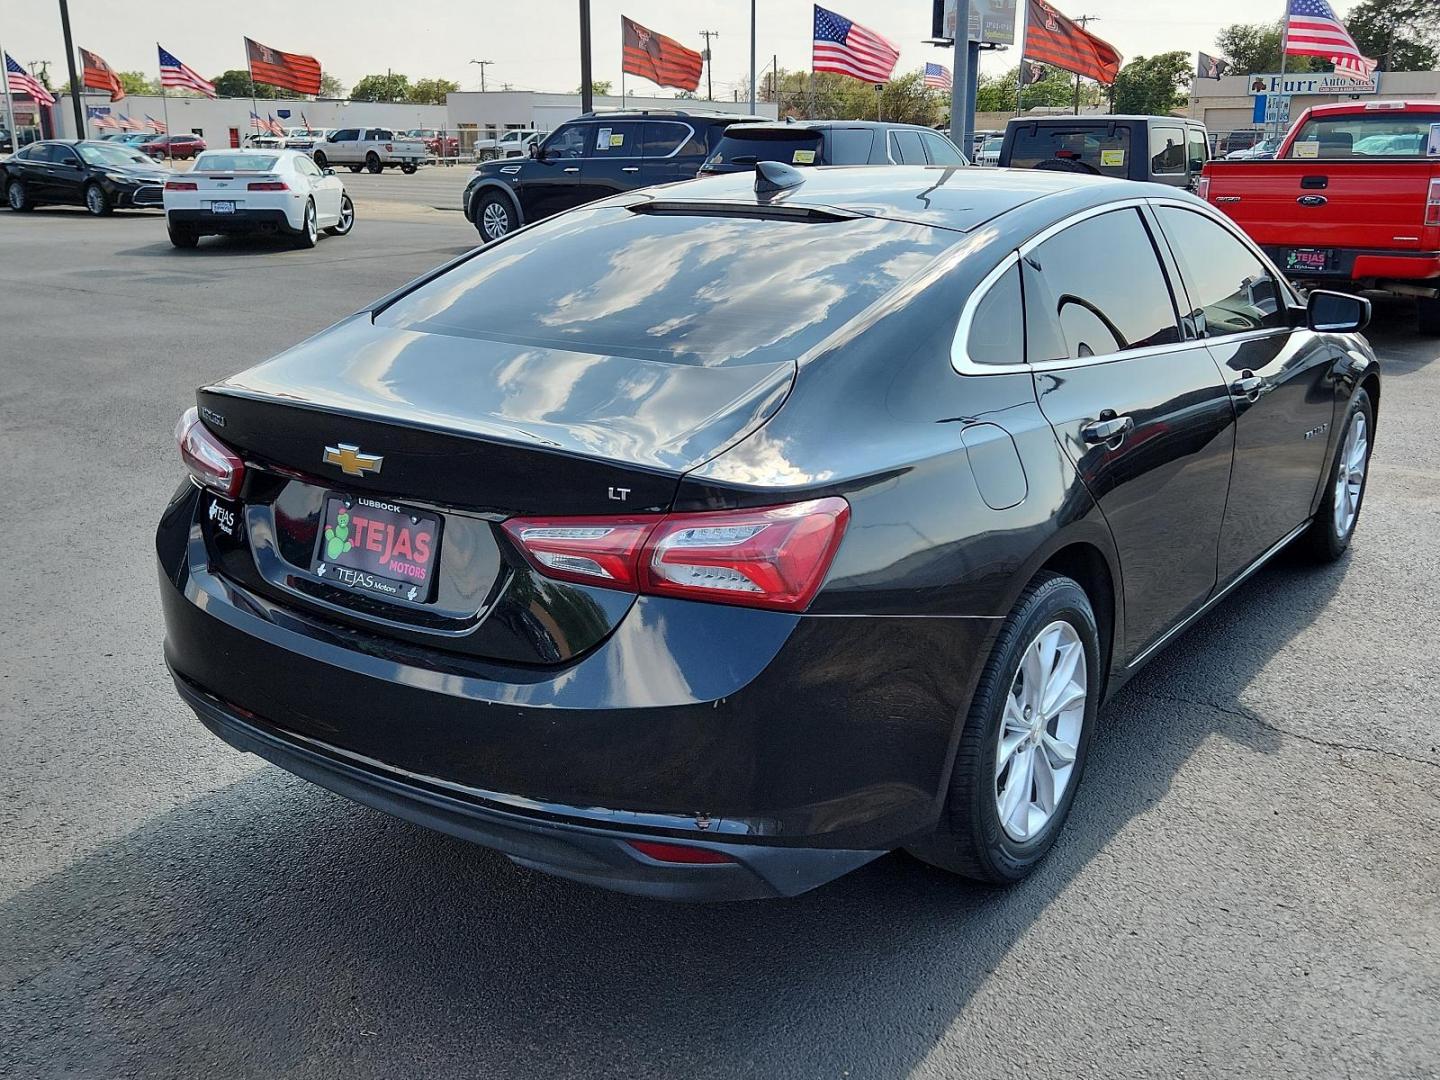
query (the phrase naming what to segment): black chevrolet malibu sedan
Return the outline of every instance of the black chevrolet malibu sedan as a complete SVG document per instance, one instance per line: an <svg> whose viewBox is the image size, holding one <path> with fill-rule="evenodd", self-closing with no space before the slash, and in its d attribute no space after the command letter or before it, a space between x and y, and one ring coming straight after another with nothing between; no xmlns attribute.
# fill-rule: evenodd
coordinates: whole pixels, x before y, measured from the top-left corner
<svg viewBox="0 0 1440 1080"><path fill-rule="evenodd" d="M1333 560L1349 545L1360 508L1381 393L1375 357L1362 337L1366 301L1317 291L1302 301L1263 254L1206 204L1170 188L1071 175L893 167L797 170L765 163L759 171L630 193L557 216L467 254L271 360L200 392L176 431L188 475L164 512L157 539L169 665L181 696L219 738L355 800L493 848L529 867L622 890L678 899L795 895L897 848L983 881L1021 879L1056 841L1079 783L1100 704L1162 647L1288 543Z"/></svg>
<svg viewBox="0 0 1440 1080"><path fill-rule="evenodd" d="M85 140L33 142L0 165L6 204L14 211L26 211L43 204L71 204L85 207L92 215L103 216L115 209L162 209L164 184L173 172L130 147L113 142Z"/></svg>

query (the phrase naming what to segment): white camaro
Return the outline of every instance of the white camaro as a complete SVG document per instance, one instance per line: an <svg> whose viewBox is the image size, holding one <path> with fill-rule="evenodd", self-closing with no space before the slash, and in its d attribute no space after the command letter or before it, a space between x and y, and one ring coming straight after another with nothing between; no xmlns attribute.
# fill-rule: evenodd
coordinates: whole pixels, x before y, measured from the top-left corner
<svg viewBox="0 0 1440 1080"><path fill-rule="evenodd" d="M193 248L203 235L267 232L288 233L297 247L314 247L321 229L331 235L346 235L354 225L354 206L340 179L329 169L321 170L305 152L290 150L210 150L199 155L190 173L177 175L165 183L163 199L170 239L177 248Z"/></svg>

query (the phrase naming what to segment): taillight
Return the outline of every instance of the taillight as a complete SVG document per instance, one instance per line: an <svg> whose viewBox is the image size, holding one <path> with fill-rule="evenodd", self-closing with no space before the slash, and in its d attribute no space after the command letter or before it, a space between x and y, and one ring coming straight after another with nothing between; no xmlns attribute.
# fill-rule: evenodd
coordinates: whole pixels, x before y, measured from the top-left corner
<svg viewBox="0 0 1440 1080"><path fill-rule="evenodd" d="M843 498L834 497L763 509L662 515L654 518L616 518L510 519L503 526L540 573L559 579L647 594L791 611L803 610L813 600L838 549L848 521L849 507Z"/></svg>
<svg viewBox="0 0 1440 1080"><path fill-rule="evenodd" d="M247 184L247 190L252 191L283 191L288 190L287 184L282 181L254 181Z"/></svg>
<svg viewBox="0 0 1440 1080"><path fill-rule="evenodd" d="M1427 197L1425 220L1425 226L1440 226L1440 178L1435 178L1430 180Z"/></svg>
<svg viewBox="0 0 1440 1080"><path fill-rule="evenodd" d="M1208 201L1209 192L1211 183L1211 178L1207 176L1201 176L1198 181L1195 194L1202 200Z"/></svg>
<svg viewBox="0 0 1440 1080"><path fill-rule="evenodd" d="M189 191L198 190L197 183L190 181L167 180L164 186L165 190L176 191Z"/></svg>
<svg viewBox="0 0 1440 1080"><path fill-rule="evenodd" d="M656 861L677 864L697 865L730 863L735 861L733 857L723 852L712 849L686 845L652 841L630 840L625 842L635 850Z"/></svg>
<svg viewBox="0 0 1440 1080"><path fill-rule="evenodd" d="M384 145L385 152L389 153L393 152L393 145L388 143Z"/></svg>
<svg viewBox="0 0 1440 1080"><path fill-rule="evenodd" d="M229 497L235 497L240 492L244 478L244 465L240 458L211 434L200 421L197 408L191 407L182 415L175 429L175 438L184 464L190 475L198 484Z"/></svg>

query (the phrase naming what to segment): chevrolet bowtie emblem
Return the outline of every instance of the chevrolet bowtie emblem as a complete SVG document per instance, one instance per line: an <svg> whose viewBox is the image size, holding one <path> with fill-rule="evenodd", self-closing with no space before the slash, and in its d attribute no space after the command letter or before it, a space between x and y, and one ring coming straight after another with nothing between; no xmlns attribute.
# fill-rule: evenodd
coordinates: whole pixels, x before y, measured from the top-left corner
<svg viewBox="0 0 1440 1080"><path fill-rule="evenodd" d="M340 443L336 446L325 446L323 457L324 463L338 466L345 474L359 477L368 472L379 473L383 463L383 456L361 452L356 445Z"/></svg>

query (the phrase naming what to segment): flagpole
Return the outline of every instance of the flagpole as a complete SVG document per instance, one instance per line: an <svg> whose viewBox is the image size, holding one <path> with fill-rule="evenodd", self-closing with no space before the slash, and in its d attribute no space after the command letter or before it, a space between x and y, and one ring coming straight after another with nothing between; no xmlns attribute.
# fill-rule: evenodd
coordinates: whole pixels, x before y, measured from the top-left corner
<svg viewBox="0 0 1440 1080"><path fill-rule="evenodd" d="M13 105L13 96L9 87L9 75L6 63L8 55L0 44L0 73L4 79L5 103L8 126L11 138L11 154L19 150L19 133L15 125Z"/></svg>
<svg viewBox="0 0 1440 1080"><path fill-rule="evenodd" d="M162 115L164 122L167 153L167 160L173 168L173 147L168 116L168 99L162 73L160 83L160 94L162 98ZM157 60L160 47L157 41Z"/></svg>
<svg viewBox="0 0 1440 1080"><path fill-rule="evenodd" d="M259 128L258 105L255 92L256 86L253 75L253 67L250 54L249 42L247 37L245 49L247 57L247 67L252 93L252 126L258 135Z"/></svg>
<svg viewBox="0 0 1440 1080"><path fill-rule="evenodd" d="M1022 8L1019 32L1020 61L1017 71L1016 117L1020 116L1023 111L1023 89L1025 85L1025 53L1028 30L1028 13L1029 5L1028 0L1021 0Z"/></svg>
<svg viewBox="0 0 1440 1080"><path fill-rule="evenodd" d="M756 27L756 0L751 0L750 39L750 71L749 90L750 114L755 116L757 108L757 61L756 42L757 38Z"/></svg>

